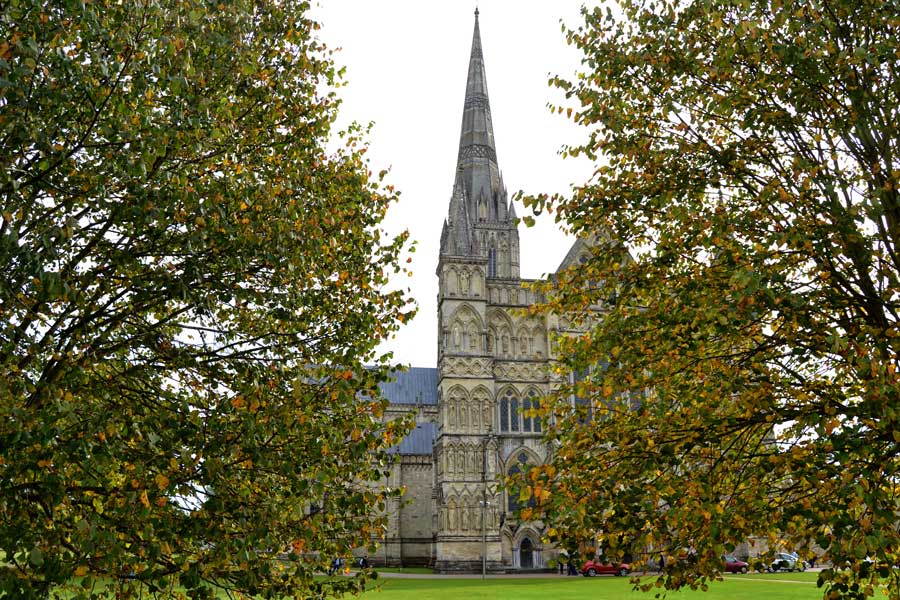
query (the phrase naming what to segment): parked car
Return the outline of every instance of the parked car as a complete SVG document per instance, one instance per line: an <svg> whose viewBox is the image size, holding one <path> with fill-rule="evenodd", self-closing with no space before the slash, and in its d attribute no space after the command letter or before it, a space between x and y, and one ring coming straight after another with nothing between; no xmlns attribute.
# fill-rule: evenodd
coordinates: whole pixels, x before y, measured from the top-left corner
<svg viewBox="0 0 900 600"><path fill-rule="evenodd" d="M731 555L727 555L723 557L725 569L725 572L730 573L747 573L749 568L748 563L742 561Z"/></svg>
<svg viewBox="0 0 900 600"><path fill-rule="evenodd" d="M586 577L591 577L602 574L609 574L617 576L624 576L630 574L630 565L625 563L614 564L601 562L592 560L587 560L580 571Z"/></svg>
<svg viewBox="0 0 900 600"><path fill-rule="evenodd" d="M767 570L770 572L783 571L804 571L809 566L795 553L788 553L782 552L776 554L773 562L769 565Z"/></svg>

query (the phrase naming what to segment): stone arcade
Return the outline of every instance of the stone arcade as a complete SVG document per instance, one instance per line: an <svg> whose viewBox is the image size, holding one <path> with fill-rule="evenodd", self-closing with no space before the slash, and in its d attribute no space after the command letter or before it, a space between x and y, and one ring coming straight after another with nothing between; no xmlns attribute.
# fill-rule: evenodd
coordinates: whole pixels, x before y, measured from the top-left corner
<svg viewBox="0 0 900 600"><path fill-rule="evenodd" d="M391 405L388 418L410 410L417 413L417 427L396 449L400 455L389 483L407 486L406 500L389 507L388 533L373 561L389 565L431 565L441 572L480 572L484 555L488 571L542 569L557 551L541 544L542 523L518 521L514 515L518 500L503 493L497 484L502 476L545 461L548 452L541 440L541 422L524 415L536 398L551 389L552 336L570 328L563 318L525 316L523 309L539 300L519 276L520 249L515 212L498 168L478 19L476 10L454 186L441 237L437 274L439 279L438 312L438 368L412 368L382 388ZM587 250L579 240L571 249L559 268L567 267Z"/></svg>

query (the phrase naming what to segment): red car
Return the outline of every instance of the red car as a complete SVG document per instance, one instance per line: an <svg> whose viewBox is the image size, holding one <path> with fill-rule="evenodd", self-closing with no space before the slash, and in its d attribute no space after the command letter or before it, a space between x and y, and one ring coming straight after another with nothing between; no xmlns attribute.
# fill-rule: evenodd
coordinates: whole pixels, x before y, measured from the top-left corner
<svg viewBox="0 0 900 600"><path fill-rule="evenodd" d="M746 562L738 560L735 556L728 555L723 557L724 560L725 572L732 573L747 573L749 565Z"/></svg>
<svg viewBox="0 0 900 600"><path fill-rule="evenodd" d="M591 577L602 574L609 574L617 576L624 576L629 574L630 568L628 564L623 563L616 565L616 564L597 562L599 561L587 560L580 571L586 577Z"/></svg>

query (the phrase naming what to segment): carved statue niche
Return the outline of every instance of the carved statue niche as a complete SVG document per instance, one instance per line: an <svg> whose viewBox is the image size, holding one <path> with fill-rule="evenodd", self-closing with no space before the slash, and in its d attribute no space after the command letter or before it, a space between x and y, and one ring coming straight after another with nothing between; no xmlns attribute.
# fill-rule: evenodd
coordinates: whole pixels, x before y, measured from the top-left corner
<svg viewBox="0 0 900 600"><path fill-rule="evenodd" d="M460 400L459 413L459 427L460 431L467 431L468 427L468 421L467 416L468 412L466 403Z"/></svg>
<svg viewBox="0 0 900 600"><path fill-rule="evenodd" d="M457 508L455 499L451 498L448 503L448 530L453 531L457 529Z"/></svg>
<svg viewBox="0 0 900 600"><path fill-rule="evenodd" d="M492 420L492 411L491 402L488 398L482 401L483 424L483 428L486 429L488 425L493 425Z"/></svg>
<svg viewBox="0 0 900 600"><path fill-rule="evenodd" d="M487 449L488 454L487 459L487 474L488 478L494 478L497 472L497 463L498 459L497 455L496 448L493 444L490 444Z"/></svg>
<svg viewBox="0 0 900 600"><path fill-rule="evenodd" d="M449 427L452 430L456 428L457 418L456 419L457 407L457 401L452 398L448 402L447 411L447 415L448 419Z"/></svg>
<svg viewBox="0 0 900 600"><path fill-rule="evenodd" d="M479 422L480 420L480 410L477 401L470 404L470 409L471 413L470 424L472 430L479 431L483 429L483 425Z"/></svg>
<svg viewBox="0 0 900 600"><path fill-rule="evenodd" d="M527 327L524 326L519 329L518 336L520 355L523 357L528 357L531 353L531 339L530 332Z"/></svg>
<svg viewBox="0 0 900 600"><path fill-rule="evenodd" d="M474 296L481 296L482 292L481 277L482 275L480 270L475 270L472 277L471 282L471 291Z"/></svg>
<svg viewBox="0 0 900 600"><path fill-rule="evenodd" d="M458 288L457 271L453 268L448 268L445 272L446 286L446 290L445 290L448 295L456 295Z"/></svg>
<svg viewBox="0 0 900 600"><path fill-rule="evenodd" d="M462 346L462 334L461 327L457 324L455 324L452 329L452 345L454 350L459 350Z"/></svg>
<svg viewBox="0 0 900 600"><path fill-rule="evenodd" d="M509 265L510 259L509 245L504 241L500 246L498 260L498 274L502 277L509 277L510 273Z"/></svg>
<svg viewBox="0 0 900 600"><path fill-rule="evenodd" d="M534 334L535 348L535 353L538 358L542 358L546 351L546 337L541 327L539 326L535 328Z"/></svg>
<svg viewBox="0 0 900 600"><path fill-rule="evenodd" d="M462 296L465 296L469 295L470 280L470 276L468 270L463 270L459 272L459 291Z"/></svg>

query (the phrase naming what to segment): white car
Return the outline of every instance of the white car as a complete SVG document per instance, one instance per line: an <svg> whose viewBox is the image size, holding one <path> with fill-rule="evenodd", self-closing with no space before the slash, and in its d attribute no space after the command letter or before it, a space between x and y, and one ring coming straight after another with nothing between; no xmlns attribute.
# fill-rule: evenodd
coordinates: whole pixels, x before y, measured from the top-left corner
<svg viewBox="0 0 900 600"><path fill-rule="evenodd" d="M787 571L805 571L808 566L796 553L777 553L773 561L768 567L768 572Z"/></svg>

